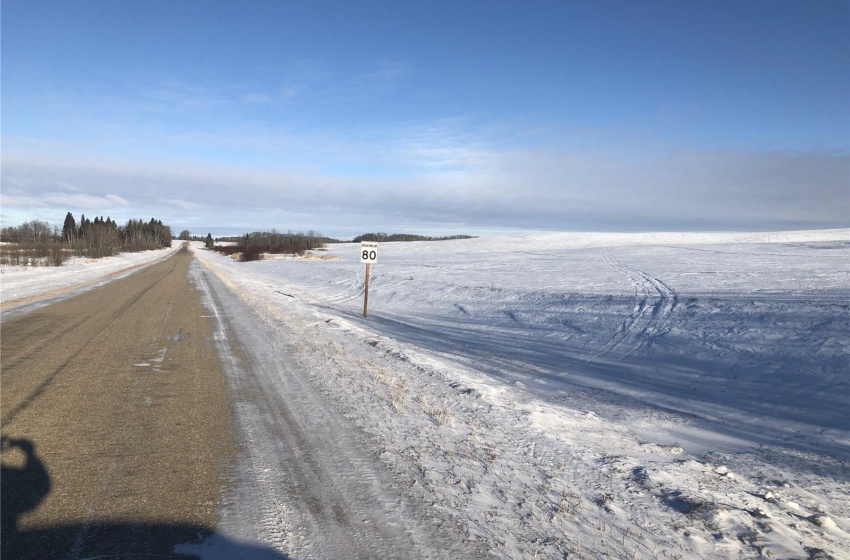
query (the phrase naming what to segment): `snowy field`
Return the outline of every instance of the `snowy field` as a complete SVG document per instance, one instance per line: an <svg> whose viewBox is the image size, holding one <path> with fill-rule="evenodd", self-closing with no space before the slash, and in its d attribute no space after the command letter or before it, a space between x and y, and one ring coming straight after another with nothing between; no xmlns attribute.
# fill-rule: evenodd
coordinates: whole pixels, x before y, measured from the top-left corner
<svg viewBox="0 0 850 560"><path fill-rule="evenodd" d="M140 267L166 258L176 251L181 245L176 241L171 248L122 254L116 256L97 259L90 259L83 257L74 257L69 259L60 267L39 267L0 265L0 299L4 314L18 308L31 309L30 305L37 301L41 304L78 293L81 290L90 289L107 281L132 273Z"/></svg>
<svg viewBox="0 0 850 560"><path fill-rule="evenodd" d="M332 407L370 438L371 450L415 498L460 525L471 540L496 558L850 558L850 230L757 234L543 234L453 241L381 244L370 286L368 319L362 317L364 270L355 244L333 245L321 253L331 259L279 258L244 264L192 244L197 259L258 315L269 335L294 346L295 358ZM3 269L3 300L30 298L64 285L73 269L62 267L17 282L27 271ZM298 558L294 540L280 550Z"/></svg>
<svg viewBox="0 0 850 560"><path fill-rule="evenodd" d="M243 264L195 246L197 257L240 297L267 318L267 327L283 339L299 333L298 359L338 410L373 438L376 454L427 503L452 517L497 557L662 558L850 558L850 231L757 234L548 234L455 241L383 244L371 278L369 319L362 319L364 266L359 264L358 245L336 244L321 254L339 257L332 260L287 258Z"/></svg>

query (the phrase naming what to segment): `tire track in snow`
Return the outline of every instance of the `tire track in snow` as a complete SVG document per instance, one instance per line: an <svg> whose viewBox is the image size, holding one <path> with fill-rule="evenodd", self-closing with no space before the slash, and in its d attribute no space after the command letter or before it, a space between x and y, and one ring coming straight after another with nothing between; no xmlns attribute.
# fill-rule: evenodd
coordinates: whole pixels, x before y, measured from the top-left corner
<svg viewBox="0 0 850 560"><path fill-rule="evenodd" d="M219 531L244 539L249 539L270 545L276 550L282 551L286 549L292 525L286 522L285 506L276 498L281 487L280 481L272 480L272 464L266 459L270 456L259 447L263 444L256 424L241 419L259 417L258 406L247 399L233 403L234 420L242 440L239 460L233 468L232 481L235 488L226 493L220 514ZM239 371L241 365L236 353L231 349L222 311L206 276L196 268L194 272L194 279L202 294L203 301L215 318L217 328L214 334L215 343L220 349L226 371L230 372L231 389L237 397L247 397L249 392L238 375L232 373Z"/></svg>
<svg viewBox="0 0 850 560"><path fill-rule="evenodd" d="M625 276L632 285L635 295L635 304L632 310L602 348L595 354L594 358L608 356L629 338L633 343L621 357L625 358L631 356L638 350L650 345L658 338L669 332L668 322L679 301L678 294L663 281L639 270L626 266L615 258L606 247L605 258L607 264Z"/></svg>
<svg viewBox="0 0 850 560"><path fill-rule="evenodd" d="M636 269L632 269L656 290L658 297L653 305L650 320L637 335L640 340L639 345L627 355L631 355L634 351L647 345L651 345L657 338L666 335L670 330L668 323L674 310L678 305L678 294L661 280Z"/></svg>
<svg viewBox="0 0 850 560"><path fill-rule="evenodd" d="M630 269L624 266L611 255L610 250L606 248L604 257L607 264L625 276L633 288L635 296L635 303L631 312L625 317L620 325L603 347L592 357L596 358L607 356L623 342L632 332L634 326L640 322L647 311L648 305L649 293L644 283L638 280Z"/></svg>

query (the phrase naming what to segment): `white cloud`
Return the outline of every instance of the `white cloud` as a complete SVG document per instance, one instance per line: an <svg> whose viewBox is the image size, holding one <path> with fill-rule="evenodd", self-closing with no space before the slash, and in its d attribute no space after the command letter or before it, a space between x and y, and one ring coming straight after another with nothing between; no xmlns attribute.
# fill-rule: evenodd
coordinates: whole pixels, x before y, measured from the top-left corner
<svg viewBox="0 0 850 560"><path fill-rule="evenodd" d="M840 154L687 152L650 159L631 161L604 156L490 150L485 157L448 155L439 151L435 157L463 163L434 170L427 163L414 175L403 178L344 178L325 175L237 169L230 167L154 165L113 165L95 162L63 162L42 158L3 157L3 208L55 209L60 213L73 208L119 215L141 213L155 215L180 228L191 218L199 227L237 225L250 228L315 228L329 233L344 224L365 224L360 228L405 223L437 228L442 224L465 224L469 227L512 227L536 229L640 229L644 230L719 229L780 229L798 227L847 227L850 196L847 186L848 156ZM63 182L79 192L62 192L56 186Z"/></svg>
<svg viewBox="0 0 850 560"><path fill-rule="evenodd" d="M184 210L196 210L202 207L200 204L180 199L167 199L163 200L164 204L178 208Z"/></svg>
<svg viewBox="0 0 850 560"><path fill-rule="evenodd" d="M66 207L70 209L88 209L94 211L129 206L128 200L118 195L110 194L99 196L82 193L41 192L30 195L0 194L0 205L9 208L37 208Z"/></svg>
<svg viewBox="0 0 850 560"><path fill-rule="evenodd" d="M443 119L434 122L408 125L394 132L397 139L393 150L395 155L408 165L431 170L447 170L484 172L495 165L501 154L493 148L485 137L468 130L461 119Z"/></svg>

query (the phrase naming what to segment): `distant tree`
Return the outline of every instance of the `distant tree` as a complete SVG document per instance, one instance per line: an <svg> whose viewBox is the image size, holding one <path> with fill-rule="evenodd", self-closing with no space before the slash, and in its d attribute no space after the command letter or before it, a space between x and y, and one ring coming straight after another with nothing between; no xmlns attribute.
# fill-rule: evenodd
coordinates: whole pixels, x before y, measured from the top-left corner
<svg viewBox="0 0 850 560"><path fill-rule="evenodd" d="M209 249L213 249L214 247L214 241L210 233L209 232L204 241L206 247Z"/></svg>
<svg viewBox="0 0 850 560"><path fill-rule="evenodd" d="M46 243L50 241L55 237L53 228L47 222L39 220L34 220L25 223L21 226L27 231L27 236L32 242Z"/></svg>
<svg viewBox="0 0 850 560"><path fill-rule="evenodd" d="M179 235L177 239L187 241L191 239L191 232L188 230L182 230Z"/></svg>
<svg viewBox="0 0 850 560"><path fill-rule="evenodd" d="M59 233L58 228L52 228L47 222L38 220L32 220L23 224L18 227L13 227L3 228L2 239L4 241L15 243L32 243L45 244L59 241Z"/></svg>
<svg viewBox="0 0 850 560"><path fill-rule="evenodd" d="M104 257L127 251L140 251L171 246L172 238L171 229L160 221L152 218L148 223L138 220L130 220L125 227L119 227L116 221L109 217L98 216L92 221L82 214L78 223L71 212L67 212L62 229L52 226L46 222L35 220L25 223L18 227L9 227L0 229L0 241L26 245L27 259L32 258L60 266L70 252L69 248L78 255L93 258Z"/></svg>
<svg viewBox="0 0 850 560"><path fill-rule="evenodd" d="M238 237L228 238L219 238L219 241L230 240L236 244L230 245L221 245L212 247L215 251L229 255L239 253L243 261L262 259L264 253L275 254L303 254L309 250L324 248L326 238L319 233L312 230L307 233L294 233L290 231L284 234L273 230L269 232L255 232Z"/></svg>
<svg viewBox="0 0 850 560"><path fill-rule="evenodd" d="M395 234L389 235L385 233L368 233L356 237L351 241L355 243L363 241L386 242L400 242L423 241L438 241L453 240L470 239L474 237L466 235L457 235L436 237L408 234Z"/></svg>
<svg viewBox="0 0 850 560"><path fill-rule="evenodd" d="M77 238L78 234L76 222L71 212L68 212L65 219L62 231L62 240L70 244Z"/></svg>
<svg viewBox="0 0 850 560"><path fill-rule="evenodd" d="M82 213L79 225L78 236L80 238L85 238L88 230L92 226L91 221L86 218Z"/></svg>

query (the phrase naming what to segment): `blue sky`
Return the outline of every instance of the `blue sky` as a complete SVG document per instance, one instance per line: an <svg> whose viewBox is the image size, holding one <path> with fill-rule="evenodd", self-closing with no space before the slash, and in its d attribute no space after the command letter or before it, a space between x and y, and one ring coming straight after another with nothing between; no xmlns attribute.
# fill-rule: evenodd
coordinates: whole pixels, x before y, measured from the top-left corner
<svg viewBox="0 0 850 560"><path fill-rule="evenodd" d="M370 230L481 233L511 230L673 230L788 229L850 226L850 3L845 1L657 2L487 2L79 1L3 0L2 5L2 175L0 209L3 226L37 218L60 224L67 211L124 218L155 215L179 230L313 229L345 239Z"/></svg>

